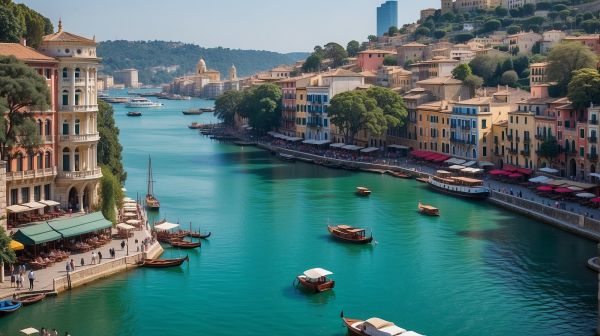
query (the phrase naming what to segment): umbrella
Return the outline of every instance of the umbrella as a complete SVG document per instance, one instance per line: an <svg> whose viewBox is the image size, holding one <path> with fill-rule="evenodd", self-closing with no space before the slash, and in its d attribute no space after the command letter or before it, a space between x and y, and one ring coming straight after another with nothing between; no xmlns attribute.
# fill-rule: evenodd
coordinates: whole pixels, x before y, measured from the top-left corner
<svg viewBox="0 0 600 336"><path fill-rule="evenodd" d="M557 187L554 191L558 193L570 193L574 191L568 188L560 187L558 189Z"/></svg>
<svg viewBox="0 0 600 336"><path fill-rule="evenodd" d="M542 191L550 191L554 190L554 188L550 186L540 186L536 188L537 190Z"/></svg>
<svg viewBox="0 0 600 336"><path fill-rule="evenodd" d="M491 170L489 173L489 174L494 175L506 175L510 174L506 171L502 170L497 170L497 169L495 170Z"/></svg>
<svg viewBox="0 0 600 336"><path fill-rule="evenodd" d="M507 176L510 178L518 178L523 177L523 174L519 173L514 173Z"/></svg>
<svg viewBox="0 0 600 336"><path fill-rule="evenodd" d="M596 203L600 203L600 197L594 197L596 198L592 198L591 201L591 202Z"/></svg>
<svg viewBox="0 0 600 336"><path fill-rule="evenodd" d="M591 193L586 192L584 193L580 193L576 194L577 197L584 198L592 198L596 197L596 195Z"/></svg>
<svg viewBox="0 0 600 336"><path fill-rule="evenodd" d="M26 335L30 335L35 334L39 332L37 329L31 327L24 329L20 330L20 332Z"/></svg>
<svg viewBox="0 0 600 336"><path fill-rule="evenodd" d="M574 186L571 186L567 187L567 188L573 191L582 191L585 189L578 187Z"/></svg>
<svg viewBox="0 0 600 336"><path fill-rule="evenodd" d="M130 219L132 220L127 220L126 223L127 224L135 225L140 224L140 220Z"/></svg>

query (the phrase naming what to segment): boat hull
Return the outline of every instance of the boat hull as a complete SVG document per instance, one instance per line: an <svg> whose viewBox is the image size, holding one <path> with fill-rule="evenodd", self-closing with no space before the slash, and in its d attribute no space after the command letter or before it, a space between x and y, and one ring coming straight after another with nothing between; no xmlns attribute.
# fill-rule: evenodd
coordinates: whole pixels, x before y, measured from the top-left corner
<svg viewBox="0 0 600 336"><path fill-rule="evenodd" d="M31 295L27 295L17 298L17 301L21 302L22 305L25 306L33 304L42 301L46 296L45 292L40 294Z"/></svg>
<svg viewBox="0 0 600 336"><path fill-rule="evenodd" d="M298 276L297 278L300 284L304 288L308 290L313 291L316 293L318 293L333 289L335 286L335 281L331 280L327 281L323 283L316 284L308 281L301 276Z"/></svg>
<svg viewBox="0 0 600 336"><path fill-rule="evenodd" d="M335 229L330 226L328 226L328 230L332 238L347 243L355 244L360 245L368 244L372 242L373 238L372 236L359 239L354 239L345 237L338 235Z"/></svg>
<svg viewBox="0 0 600 336"><path fill-rule="evenodd" d="M184 249L190 249L197 248L201 247L201 242L191 242L180 240L171 240L169 244L173 247Z"/></svg>
<svg viewBox="0 0 600 336"><path fill-rule="evenodd" d="M210 232L206 234L202 234L198 232L190 232L186 235L189 237L202 239L206 239L210 237L211 236L211 232Z"/></svg>
<svg viewBox="0 0 600 336"><path fill-rule="evenodd" d="M156 260L146 259L142 264L143 267L156 268L164 268L180 266L183 262L189 260L188 256L187 256L183 258L169 259L158 259Z"/></svg>
<svg viewBox="0 0 600 336"><path fill-rule="evenodd" d="M0 304L0 315L5 315L10 314L16 311L22 307L22 303L17 301L7 300L5 301L1 301Z"/></svg>
<svg viewBox="0 0 600 336"><path fill-rule="evenodd" d="M485 199L490 196L489 195L489 191L483 192L466 192L455 190L451 190L444 187L438 186L428 182L428 186L432 189L436 191L448 194L454 196L465 198L481 200Z"/></svg>
<svg viewBox="0 0 600 336"><path fill-rule="evenodd" d="M350 335L361 336L367 336L367 334L359 330L352 327L352 325L358 322L364 322L364 321L356 319L344 318L342 318L345 325Z"/></svg>

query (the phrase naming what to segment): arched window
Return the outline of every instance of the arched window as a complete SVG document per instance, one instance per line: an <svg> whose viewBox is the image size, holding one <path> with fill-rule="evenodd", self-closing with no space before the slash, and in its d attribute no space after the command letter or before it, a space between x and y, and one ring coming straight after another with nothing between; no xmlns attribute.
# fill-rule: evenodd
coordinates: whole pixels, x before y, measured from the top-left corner
<svg viewBox="0 0 600 336"><path fill-rule="evenodd" d="M37 121L37 129L40 136L43 136L43 122L41 119Z"/></svg>
<svg viewBox="0 0 600 336"><path fill-rule="evenodd" d="M82 91L79 89L78 88L75 92L75 105L80 105L81 93Z"/></svg>
<svg viewBox="0 0 600 336"><path fill-rule="evenodd" d="M566 139L565 142L565 151L568 152L570 151L570 145L568 139Z"/></svg>
<svg viewBox="0 0 600 336"><path fill-rule="evenodd" d="M47 119L45 125L45 134L46 136L50 136L51 134L52 124L51 126L52 121L49 119Z"/></svg>
<svg viewBox="0 0 600 336"><path fill-rule="evenodd" d="M77 119L75 121L74 129L74 133L77 135L81 134L80 133L80 121L81 120Z"/></svg>
<svg viewBox="0 0 600 336"><path fill-rule="evenodd" d="M43 152L39 152L37 156L37 169L43 169L43 162L44 156Z"/></svg>
<svg viewBox="0 0 600 336"><path fill-rule="evenodd" d="M18 153L16 156L16 171L21 172L19 171L23 171L23 157L21 153Z"/></svg>
<svg viewBox="0 0 600 336"><path fill-rule="evenodd" d="M62 163L63 161L62 170L65 171L70 171L70 152L69 148L65 148L64 150L63 148L63 158Z"/></svg>
<svg viewBox="0 0 600 336"><path fill-rule="evenodd" d="M75 78L80 78L80 68L76 68L75 71Z"/></svg>
<svg viewBox="0 0 600 336"><path fill-rule="evenodd" d="M32 154L27 156L27 170L33 170L34 168L34 155Z"/></svg>
<svg viewBox="0 0 600 336"><path fill-rule="evenodd" d="M63 90L62 95L62 105L65 106L69 105L69 94L68 90Z"/></svg>
<svg viewBox="0 0 600 336"><path fill-rule="evenodd" d="M75 150L74 161L75 167L75 171L80 171L80 153L79 148L76 148Z"/></svg>
<svg viewBox="0 0 600 336"><path fill-rule="evenodd" d="M576 141L572 140L572 144L571 149L572 151L576 151L576 147L575 142Z"/></svg>
<svg viewBox="0 0 600 336"><path fill-rule="evenodd" d="M63 122L62 127L62 135L69 135L69 125L68 120L65 119Z"/></svg>
<svg viewBox="0 0 600 336"><path fill-rule="evenodd" d="M475 158L477 157L476 153L476 149L473 149L472 152L472 157Z"/></svg>
<svg viewBox="0 0 600 336"><path fill-rule="evenodd" d="M51 166L51 152L49 151L45 153L45 168L50 168Z"/></svg>
<svg viewBox="0 0 600 336"><path fill-rule="evenodd" d="M62 78L66 79L67 77L68 79L68 70L66 67L62 69Z"/></svg>

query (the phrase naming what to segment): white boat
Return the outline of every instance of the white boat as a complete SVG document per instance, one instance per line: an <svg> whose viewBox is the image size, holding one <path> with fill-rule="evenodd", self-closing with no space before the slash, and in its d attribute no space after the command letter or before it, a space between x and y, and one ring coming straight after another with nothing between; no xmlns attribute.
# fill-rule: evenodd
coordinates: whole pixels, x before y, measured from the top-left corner
<svg viewBox="0 0 600 336"><path fill-rule="evenodd" d="M489 188L485 187L482 180L475 179L464 177L459 177L453 176L449 171L438 170L436 176L429 176L428 185L433 189L445 193L462 197L477 199L483 199L488 197L490 193Z"/></svg>
<svg viewBox="0 0 600 336"><path fill-rule="evenodd" d="M359 320L357 319L343 318L344 323L346 326L349 334L356 336L422 336L422 335L413 331L408 331L395 325L394 323L377 318L371 318L365 321Z"/></svg>
<svg viewBox="0 0 600 336"><path fill-rule="evenodd" d="M163 104L154 102L146 98L140 97L135 97L137 98L132 98L127 102L126 107L131 108L148 108L159 107L163 106Z"/></svg>

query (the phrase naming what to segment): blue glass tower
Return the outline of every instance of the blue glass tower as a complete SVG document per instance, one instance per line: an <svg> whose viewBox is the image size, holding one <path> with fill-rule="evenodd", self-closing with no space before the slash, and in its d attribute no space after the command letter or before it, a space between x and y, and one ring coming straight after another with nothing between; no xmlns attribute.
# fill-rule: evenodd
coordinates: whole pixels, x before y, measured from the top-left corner
<svg viewBox="0 0 600 336"><path fill-rule="evenodd" d="M389 0L377 8L377 36L382 36L388 31L390 27L394 26L398 27L398 2L395 0Z"/></svg>

